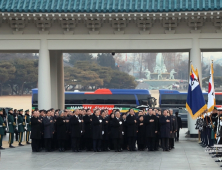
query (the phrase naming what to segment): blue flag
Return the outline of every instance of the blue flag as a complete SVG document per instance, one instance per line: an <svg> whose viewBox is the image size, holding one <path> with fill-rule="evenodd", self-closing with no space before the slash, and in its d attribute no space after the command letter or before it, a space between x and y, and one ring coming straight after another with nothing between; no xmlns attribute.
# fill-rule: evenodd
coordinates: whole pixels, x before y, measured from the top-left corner
<svg viewBox="0 0 222 170"><path fill-rule="evenodd" d="M187 110L190 114L193 119L195 119L207 109L207 106L204 99L202 91L200 85L198 76L198 72L194 70L193 65L191 65L191 69L189 83L188 93L187 97L186 108Z"/></svg>

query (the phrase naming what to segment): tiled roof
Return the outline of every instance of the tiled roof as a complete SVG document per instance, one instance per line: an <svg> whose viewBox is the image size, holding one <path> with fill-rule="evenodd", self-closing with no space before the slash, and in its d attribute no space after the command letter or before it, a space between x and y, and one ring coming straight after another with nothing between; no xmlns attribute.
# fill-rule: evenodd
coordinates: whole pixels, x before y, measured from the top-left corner
<svg viewBox="0 0 222 170"><path fill-rule="evenodd" d="M213 11L222 9L222 0L0 0L0 12L12 12L35 13L118 13L139 12L161 12L198 11Z"/></svg>

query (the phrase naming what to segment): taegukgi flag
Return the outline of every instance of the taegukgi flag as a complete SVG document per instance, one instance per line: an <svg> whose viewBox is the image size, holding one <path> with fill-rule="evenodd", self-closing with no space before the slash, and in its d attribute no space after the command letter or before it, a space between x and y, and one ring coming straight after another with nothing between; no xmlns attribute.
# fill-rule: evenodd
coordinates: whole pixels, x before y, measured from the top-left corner
<svg viewBox="0 0 222 170"><path fill-rule="evenodd" d="M190 114L193 119L195 119L202 113L207 109L207 106L204 99L200 85L199 81L198 80L198 72L194 70L193 65L191 65L191 69L189 83L188 93L187 97L186 108L187 110Z"/></svg>
<svg viewBox="0 0 222 170"><path fill-rule="evenodd" d="M214 82L213 73L214 75L213 67L213 63L211 64L210 75L208 87L208 102L207 106L208 112L214 111L213 110L216 104L215 99L215 93L214 86Z"/></svg>

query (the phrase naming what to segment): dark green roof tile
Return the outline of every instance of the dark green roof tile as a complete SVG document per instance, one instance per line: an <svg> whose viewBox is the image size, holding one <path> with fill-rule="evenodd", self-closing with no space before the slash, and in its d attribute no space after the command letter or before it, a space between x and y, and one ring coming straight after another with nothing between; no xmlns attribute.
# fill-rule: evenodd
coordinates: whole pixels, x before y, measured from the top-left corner
<svg viewBox="0 0 222 170"><path fill-rule="evenodd" d="M0 0L0 12L7 12L40 13L99 13L105 13L142 12L168 12L191 11L213 11L222 9L222 0Z"/></svg>

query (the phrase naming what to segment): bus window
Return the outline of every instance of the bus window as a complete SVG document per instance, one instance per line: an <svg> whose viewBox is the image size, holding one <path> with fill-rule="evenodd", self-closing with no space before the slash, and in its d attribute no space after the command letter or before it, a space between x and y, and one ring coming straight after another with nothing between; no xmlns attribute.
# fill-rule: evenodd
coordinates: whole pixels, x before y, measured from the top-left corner
<svg viewBox="0 0 222 170"><path fill-rule="evenodd" d="M116 95L106 95L105 104L136 104L136 100L134 95L120 95L114 94Z"/></svg>
<svg viewBox="0 0 222 170"><path fill-rule="evenodd" d="M86 104L86 96L82 94L74 94L76 95L70 94L65 94L65 104Z"/></svg>
<svg viewBox="0 0 222 170"><path fill-rule="evenodd" d="M215 95L216 101L216 105L222 105L222 95Z"/></svg>
<svg viewBox="0 0 222 170"><path fill-rule="evenodd" d="M95 94L97 95L91 94L86 94L84 95L86 99L86 103L89 104L104 104L104 102L105 96L103 95L99 95Z"/></svg>
<svg viewBox="0 0 222 170"><path fill-rule="evenodd" d="M177 94L164 94L162 95L161 96L161 104L184 104L186 103L187 95L188 94L175 95Z"/></svg>

